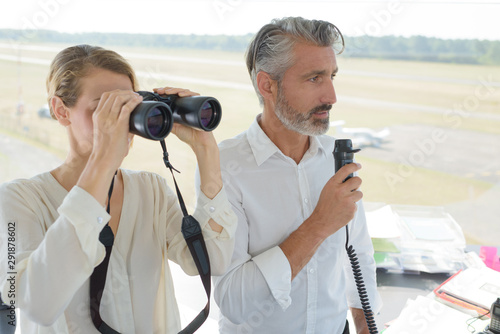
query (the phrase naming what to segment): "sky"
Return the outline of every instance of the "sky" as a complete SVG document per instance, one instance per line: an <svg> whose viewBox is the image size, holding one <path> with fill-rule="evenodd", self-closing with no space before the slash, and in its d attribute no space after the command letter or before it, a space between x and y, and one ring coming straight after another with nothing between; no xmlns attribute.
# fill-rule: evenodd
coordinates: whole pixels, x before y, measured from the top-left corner
<svg viewBox="0 0 500 334"><path fill-rule="evenodd" d="M175 34L211 34L240 35L255 32L272 19L287 16L302 16L308 18L328 20L338 26L345 35L352 36L367 35L376 36L391 35L404 36L421 35L432 37L458 39L479 39L500 40L500 1L488 0L481 1L451 0L392 0L388 1L326 0L306 1L274 0L98 0L2 0L0 7L0 28L25 29L46 29L72 33L85 32L109 32Z"/></svg>

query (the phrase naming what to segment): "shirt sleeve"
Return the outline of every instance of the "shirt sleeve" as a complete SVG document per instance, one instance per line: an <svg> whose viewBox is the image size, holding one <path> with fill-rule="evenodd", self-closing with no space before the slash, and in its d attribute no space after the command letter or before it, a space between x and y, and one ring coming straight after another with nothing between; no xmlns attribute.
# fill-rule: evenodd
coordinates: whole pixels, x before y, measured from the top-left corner
<svg viewBox="0 0 500 334"><path fill-rule="evenodd" d="M355 217L349 225L349 241L356 253L361 270L362 276L370 304L372 310L375 314L379 312L382 306L381 298L377 290L376 273L376 264L374 258L374 249L368 231L363 205L360 200ZM354 308L362 309L350 262L346 253L347 258L344 265L344 272L346 279L346 289L347 299L349 307Z"/></svg>
<svg viewBox="0 0 500 334"><path fill-rule="evenodd" d="M284 311L291 303L291 299L290 295L291 287L291 268L287 258L279 246L275 246L267 251L260 254L254 257L253 260L262 274L275 300L281 307Z"/></svg>
<svg viewBox="0 0 500 334"><path fill-rule="evenodd" d="M0 236L2 246L12 241L15 248L15 267L8 267L8 256L2 250L0 258L0 290L5 303L13 303L24 311L27 316L38 323L47 326L53 323L64 311L76 292L90 276L95 266L103 260L106 251L98 239L100 232L110 218L102 206L89 194L79 187L74 187L68 194L59 208L59 217L53 222L41 221L43 205L29 190L19 184L0 187Z"/></svg>
<svg viewBox="0 0 500 334"><path fill-rule="evenodd" d="M214 275L219 275L225 272L229 264L234 245L234 237L236 229L236 218L228 201L224 187L219 192L213 199L209 199L199 189L198 194L196 207L192 216L199 222L207 248L211 266L211 273ZM177 197L170 191L172 194L170 198L171 205L169 209L170 213L167 218L169 227L167 230L168 254L169 259L179 264L188 275L198 275L198 272L187 245L181 231L182 213L178 204ZM224 228L220 233L212 230L209 224L210 218Z"/></svg>
<svg viewBox="0 0 500 334"><path fill-rule="evenodd" d="M193 216L200 222L210 259L212 275L220 275L224 273L229 266L234 247L235 242L234 238L237 225L237 219L228 201L225 189L223 187L218 194L213 199L209 199L200 189L199 191L197 205ZM224 228L220 233L213 231L209 224L210 219Z"/></svg>
<svg viewBox="0 0 500 334"><path fill-rule="evenodd" d="M235 241L235 248L229 269L224 275L214 278L214 298L219 307L222 314L235 324L244 323L249 315L267 308L273 308L277 302L283 310L291 304L290 294L291 290L291 268L287 259L278 245L254 257L248 253L248 224L242 206L238 203L237 194L229 193L230 202L238 219Z"/></svg>

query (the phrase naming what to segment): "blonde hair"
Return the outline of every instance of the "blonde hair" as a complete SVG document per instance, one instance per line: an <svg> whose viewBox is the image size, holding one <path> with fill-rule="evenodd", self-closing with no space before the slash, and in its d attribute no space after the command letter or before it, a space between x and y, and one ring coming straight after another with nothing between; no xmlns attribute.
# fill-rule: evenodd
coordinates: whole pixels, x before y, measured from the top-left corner
<svg viewBox="0 0 500 334"><path fill-rule="evenodd" d="M138 83L134 72L130 64L122 56L115 52L98 46L82 45L77 45L65 49L58 53L51 63L49 74L46 81L47 90L51 116L56 119L50 102L53 96L59 97L67 107L73 107L76 103L81 93L80 79L85 78L93 68L98 68L108 70L112 72L125 75L130 78L134 91L138 91Z"/></svg>

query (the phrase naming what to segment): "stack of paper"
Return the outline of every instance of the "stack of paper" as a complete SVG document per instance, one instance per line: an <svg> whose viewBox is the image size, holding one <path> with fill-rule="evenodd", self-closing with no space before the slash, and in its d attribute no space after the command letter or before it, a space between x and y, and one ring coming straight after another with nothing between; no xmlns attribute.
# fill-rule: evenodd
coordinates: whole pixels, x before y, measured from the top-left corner
<svg viewBox="0 0 500 334"><path fill-rule="evenodd" d="M389 205L385 205L375 210L366 211L366 215L368 230L371 237L375 252L374 256L377 264L377 267L399 271L401 270L400 247L400 239L401 235L398 221L396 216Z"/></svg>
<svg viewBox="0 0 500 334"><path fill-rule="evenodd" d="M409 300L407 304L399 316L383 334L444 334L442 333L465 334L476 333L482 331L488 325L489 321L485 320L477 320L472 323L473 318L469 315L454 309L427 297L419 296L414 300Z"/></svg>
<svg viewBox="0 0 500 334"><path fill-rule="evenodd" d="M439 207L390 205L386 205L374 210L366 212L368 228L375 250L375 257L378 267L392 270L409 271L419 271L433 273L454 273L464 268L465 240L461 229L453 218Z"/></svg>

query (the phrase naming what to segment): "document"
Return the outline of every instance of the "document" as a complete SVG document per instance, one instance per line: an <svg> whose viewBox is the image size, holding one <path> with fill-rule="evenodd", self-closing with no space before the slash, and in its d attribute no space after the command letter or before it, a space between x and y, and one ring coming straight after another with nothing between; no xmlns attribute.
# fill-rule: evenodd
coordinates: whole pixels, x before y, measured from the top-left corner
<svg viewBox="0 0 500 334"><path fill-rule="evenodd" d="M374 211L366 211L367 226L371 238L382 238L387 239L394 238L398 238L401 236L398 222L398 218L393 212L389 205L386 205Z"/></svg>
<svg viewBox="0 0 500 334"><path fill-rule="evenodd" d="M468 326L472 319L471 315L466 314L454 309L428 297L419 296L414 300L409 300L407 305L403 310L398 318L389 328L384 331L384 334L441 334L445 333L462 334L470 334ZM489 321L485 320L477 320L471 324L469 328L474 328L478 332L482 330L488 325Z"/></svg>

